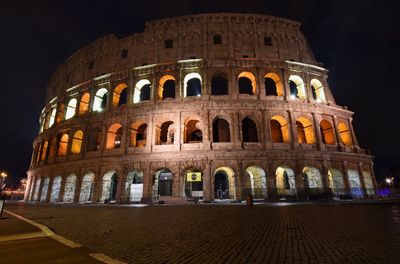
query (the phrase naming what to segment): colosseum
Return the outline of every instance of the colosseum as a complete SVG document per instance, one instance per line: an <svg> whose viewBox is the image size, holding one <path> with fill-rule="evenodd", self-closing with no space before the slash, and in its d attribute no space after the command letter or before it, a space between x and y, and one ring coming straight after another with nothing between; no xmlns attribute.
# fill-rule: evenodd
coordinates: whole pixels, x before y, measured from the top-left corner
<svg viewBox="0 0 400 264"><path fill-rule="evenodd" d="M251 195L256 199L273 201L284 200L333 199L373 196L376 186L371 153L359 146L352 124L353 113L344 106L337 105L327 82L328 72L315 58L300 28L300 22L265 15L219 13L193 15L163 19L146 23L144 32L121 38L110 35L101 38L77 51L58 67L48 83L45 106L40 115L40 131L34 142L25 200L54 203L102 203L207 202L218 201L239 202ZM338 87L346 90L352 87Z"/></svg>

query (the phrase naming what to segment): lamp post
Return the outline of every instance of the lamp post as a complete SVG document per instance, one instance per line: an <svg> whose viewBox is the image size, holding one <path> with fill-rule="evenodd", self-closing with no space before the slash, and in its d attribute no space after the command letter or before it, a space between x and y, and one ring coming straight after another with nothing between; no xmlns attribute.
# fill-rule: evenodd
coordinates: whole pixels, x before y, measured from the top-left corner
<svg viewBox="0 0 400 264"><path fill-rule="evenodd" d="M1 181L0 185L0 189L4 189L3 188L5 185L5 178L8 176L6 172L5 173L4 171L0 173Z"/></svg>

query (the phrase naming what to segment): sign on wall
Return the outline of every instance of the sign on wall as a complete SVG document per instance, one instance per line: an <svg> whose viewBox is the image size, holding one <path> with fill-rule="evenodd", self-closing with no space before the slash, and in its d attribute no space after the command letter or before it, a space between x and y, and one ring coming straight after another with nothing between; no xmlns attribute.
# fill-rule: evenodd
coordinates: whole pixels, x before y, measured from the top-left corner
<svg viewBox="0 0 400 264"><path fill-rule="evenodd" d="M202 181L201 176L201 172L188 172L187 175L187 182L200 182Z"/></svg>

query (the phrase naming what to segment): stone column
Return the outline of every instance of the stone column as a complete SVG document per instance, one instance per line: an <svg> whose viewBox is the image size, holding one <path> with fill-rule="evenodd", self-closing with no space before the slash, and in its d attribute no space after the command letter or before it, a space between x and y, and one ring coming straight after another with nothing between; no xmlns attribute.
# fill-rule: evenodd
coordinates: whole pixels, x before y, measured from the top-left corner
<svg viewBox="0 0 400 264"><path fill-rule="evenodd" d="M356 138L354 130L352 124L352 120L351 118L348 122L350 131L351 131L351 133L353 144L355 147L359 147L359 144L357 138Z"/></svg>
<svg viewBox="0 0 400 264"><path fill-rule="evenodd" d="M24 194L24 200L25 202L29 201L29 196L32 185L32 176L28 171L28 176L26 188Z"/></svg>
<svg viewBox="0 0 400 264"><path fill-rule="evenodd" d="M51 196L53 181L54 183L54 177L49 177L49 181L47 193L45 201L47 203L51 202L50 201Z"/></svg>
<svg viewBox="0 0 400 264"><path fill-rule="evenodd" d="M40 202L42 190L44 181L44 177L39 176L41 177L39 178L41 178L39 187L38 192L38 196L36 201Z"/></svg>
<svg viewBox="0 0 400 264"><path fill-rule="evenodd" d="M76 174L77 178L75 185L75 190L73 199L73 203L79 203L79 201L81 189L82 184L83 176L81 173L81 170L80 170L78 175L77 176Z"/></svg>
<svg viewBox="0 0 400 264"><path fill-rule="evenodd" d="M362 191L364 198L366 195L366 186L363 172L362 168L362 164L364 163L360 162L357 165L360 181Z"/></svg>
<svg viewBox="0 0 400 264"><path fill-rule="evenodd" d="M203 201L206 202L211 202L212 198L212 194L211 175L211 170L210 161L205 161L205 167L203 173Z"/></svg>
<svg viewBox="0 0 400 264"><path fill-rule="evenodd" d="M61 177L61 182L59 194L59 197L57 198L57 202L63 202L65 190L65 188L67 176L63 175L65 176L61 176L62 178Z"/></svg>
<svg viewBox="0 0 400 264"><path fill-rule="evenodd" d="M347 161L343 161L342 164L342 172L344 185L346 192L347 195L351 195L350 186L349 177L348 172Z"/></svg>
<svg viewBox="0 0 400 264"><path fill-rule="evenodd" d="M322 138L321 132L319 128L319 125L317 121L316 115L313 111L312 116L314 128L314 132L316 137L316 142L317 150L325 149L324 148L324 143L323 145L321 136Z"/></svg>
<svg viewBox="0 0 400 264"><path fill-rule="evenodd" d="M339 134L337 127L337 117L335 116L333 116L333 127L336 140L338 148L341 148L343 145L341 140Z"/></svg>
<svg viewBox="0 0 400 264"><path fill-rule="evenodd" d="M297 128L295 120L292 112L290 111L288 111L288 119L290 127L291 143L291 147L292 149L296 149L298 144L297 143Z"/></svg>
<svg viewBox="0 0 400 264"><path fill-rule="evenodd" d="M143 176L143 193L141 201L143 203L151 203L152 201L152 188L153 174L152 176L150 167L151 165L150 163L146 163L140 168L142 168Z"/></svg>
<svg viewBox="0 0 400 264"><path fill-rule="evenodd" d="M117 179L118 179L116 195L116 202L119 203L124 203L125 191L126 171L122 169L123 170L117 170Z"/></svg>

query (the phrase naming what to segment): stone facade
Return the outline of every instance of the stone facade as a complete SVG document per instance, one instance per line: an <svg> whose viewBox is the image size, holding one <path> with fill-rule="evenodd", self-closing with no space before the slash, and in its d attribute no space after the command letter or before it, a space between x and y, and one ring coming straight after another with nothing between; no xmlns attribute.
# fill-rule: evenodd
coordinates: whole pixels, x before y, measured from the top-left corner
<svg viewBox="0 0 400 264"><path fill-rule="evenodd" d="M196 197L205 201L220 199L242 200L248 193L259 199L306 199L314 197L352 196L356 197L374 194L375 182L371 154L359 146L352 125L353 112L336 104L327 81L328 71L315 60L298 22L262 15L220 13L195 15L164 19L146 23L144 32L120 39L112 35L100 39L71 55L55 72L48 84L46 102L40 118L41 130L33 145L33 151L25 200L49 202L149 202L174 198L183 199ZM198 178L189 179L193 173L200 173Z"/></svg>

